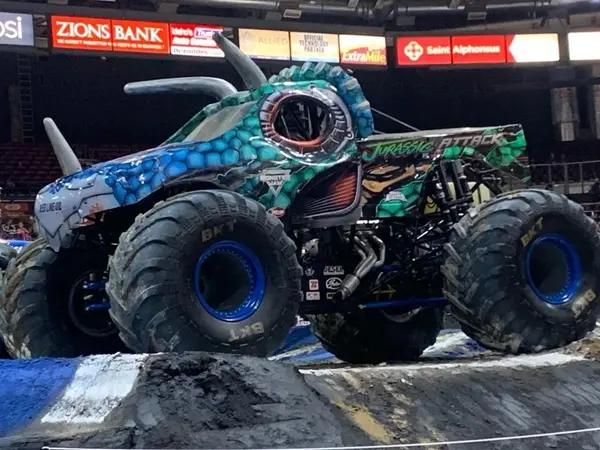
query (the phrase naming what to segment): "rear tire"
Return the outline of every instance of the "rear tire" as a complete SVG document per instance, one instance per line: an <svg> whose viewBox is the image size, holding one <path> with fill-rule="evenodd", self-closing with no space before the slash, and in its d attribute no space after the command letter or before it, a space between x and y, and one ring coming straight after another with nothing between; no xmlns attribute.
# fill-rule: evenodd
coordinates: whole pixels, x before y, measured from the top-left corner
<svg viewBox="0 0 600 450"><path fill-rule="evenodd" d="M393 361L412 361L418 359L426 348L434 344L442 328L443 318L443 308L427 308L415 312L412 317L406 315L405 321L399 321L381 311L364 311L357 314L343 314L339 313L308 316L315 334L325 349L343 361L354 364L374 364Z"/></svg>
<svg viewBox="0 0 600 450"><path fill-rule="evenodd" d="M79 329L71 319L69 306L75 302L79 305L77 298L70 296L75 284L86 271L105 272L108 257L100 252L95 252L89 248L81 248L75 236L68 236L63 242L63 246L58 253L47 246L43 239L38 239L30 244L15 258L11 261L5 275L4 294L0 308L0 332L3 336L8 353L15 358L50 357L71 357L99 353L113 353L124 349L115 329L111 327L110 320L107 313L99 320L106 321L106 336L90 336Z"/></svg>
<svg viewBox="0 0 600 450"><path fill-rule="evenodd" d="M280 220L267 213L262 205L237 194L224 191L196 191L178 195L156 205L148 212L138 217L130 229L121 236L120 243L110 263L108 290L111 300L111 314L121 333L121 337L128 347L138 352L207 351L267 356L278 348L295 322L301 297L300 282L301 271L295 255L295 244L286 234Z"/></svg>
<svg viewBox="0 0 600 450"><path fill-rule="evenodd" d="M17 255L17 250L9 245L0 243L0 271L6 270L10 261Z"/></svg>
<svg viewBox="0 0 600 450"><path fill-rule="evenodd" d="M442 268L445 279L444 292L464 332L488 348L511 353L535 352L560 347L583 337L594 328L600 311L600 239L598 226L584 212L581 206L556 193L537 189L532 189L503 194L469 211L454 228L445 250L446 261Z"/></svg>

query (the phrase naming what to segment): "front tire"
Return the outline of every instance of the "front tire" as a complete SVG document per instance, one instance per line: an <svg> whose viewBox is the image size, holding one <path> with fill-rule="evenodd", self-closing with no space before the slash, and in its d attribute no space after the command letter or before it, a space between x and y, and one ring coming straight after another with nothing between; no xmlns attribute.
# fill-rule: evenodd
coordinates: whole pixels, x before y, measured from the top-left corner
<svg viewBox="0 0 600 450"><path fill-rule="evenodd" d="M267 213L263 206L238 194L224 191L196 191L178 195L158 204L148 212L138 217L132 227L121 236L120 243L110 263L109 292L111 299L111 314L121 333L121 337L130 348L138 352L207 351L267 356L278 348L295 322L301 296L300 285L301 270L295 255L295 246L278 219Z"/></svg>
<svg viewBox="0 0 600 450"><path fill-rule="evenodd" d="M38 239L30 244L15 258L10 263L5 274L4 293L0 307L0 332L3 336L8 353L15 358L50 357L71 357L99 353L113 353L124 349L106 311L85 311L88 292L84 292L84 277L92 273L103 275L106 269L108 256L102 252L87 247L74 236L65 237L62 248L57 252L47 246L43 239Z"/></svg>
<svg viewBox="0 0 600 450"><path fill-rule="evenodd" d="M383 362L400 361L412 361L418 359L426 348L434 344L442 328L443 316L443 308L425 308L396 317L381 310L375 311L363 311L357 314L343 314L339 313L308 316L315 334L325 349L343 361L354 364L375 364Z"/></svg>
<svg viewBox="0 0 600 450"><path fill-rule="evenodd" d="M584 336L594 328L600 311L600 240L598 226L584 212L581 206L556 193L537 189L531 189L504 194L469 211L454 228L445 250L446 261L442 269L445 279L444 292L464 332L486 347L508 353L538 352L563 346Z"/></svg>

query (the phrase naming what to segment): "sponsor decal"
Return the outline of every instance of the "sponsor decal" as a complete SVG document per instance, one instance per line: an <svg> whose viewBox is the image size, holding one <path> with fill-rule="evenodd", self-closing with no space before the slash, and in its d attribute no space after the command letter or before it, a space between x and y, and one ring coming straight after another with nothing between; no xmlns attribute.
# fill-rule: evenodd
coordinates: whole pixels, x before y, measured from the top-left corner
<svg viewBox="0 0 600 450"><path fill-rule="evenodd" d="M328 276L340 275L344 275L345 273L343 266L325 266L323 271L323 275Z"/></svg>
<svg viewBox="0 0 600 450"><path fill-rule="evenodd" d="M52 47L57 48L79 50L87 50L112 51L112 36L111 19L62 16L51 16L51 22Z"/></svg>
<svg viewBox="0 0 600 450"><path fill-rule="evenodd" d="M311 267L307 267L304 272L305 275L309 277L313 276L315 272L315 270Z"/></svg>
<svg viewBox="0 0 600 450"><path fill-rule="evenodd" d="M148 54L169 54L169 28L167 24L158 22L124 21L126 20L112 20L113 44L113 50L117 52L150 53Z"/></svg>
<svg viewBox="0 0 600 450"><path fill-rule="evenodd" d="M239 45L241 50L247 55L252 58L271 60L290 60L290 37L288 31L271 30L239 29Z"/></svg>
<svg viewBox="0 0 600 450"><path fill-rule="evenodd" d="M290 170L271 169L267 169L261 173L259 178L261 182L266 183L269 187L272 193L276 196L280 193L284 183L290 179Z"/></svg>
<svg viewBox="0 0 600 450"><path fill-rule="evenodd" d="M187 24L169 24L170 54L180 56L203 57L219 58L224 56L224 54L214 41L212 37L215 32L223 32L223 27L218 26Z"/></svg>
<svg viewBox="0 0 600 450"><path fill-rule="evenodd" d="M326 280L326 288L329 290L337 290L340 286L342 284L342 280L337 277L333 277Z"/></svg>
<svg viewBox="0 0 600 450"><path fill-rule="evenodd" d="M33 19L32 15L26 14L0 13L0 45L25 46L34 46L34 36Z"/></svg>
<svg viewBox="0 0 600 450"><path fill-rule="evenodd" d="M600 31L588 31L586 32L570 32L567 37L569 56L570 61L596 61L600 60Z"/></svg>
<svg viewBox="0 0 600 450"><path fill-rule="evenodd" d="M62 204L61 200L56 202L42 203L39 208L39 213L55 212L63 210L62 209Z"/></svg>
<svg viewBox="0 0 600 450"><path fill-rule="evenodd" d="M397 65L448 65L452 63L451 44L449 36L419 36L417 37L399 37L396 41Z"/></svg>
<svg viewBox="0 0 600 450"><path fill-rule="evenodd" d="M471 36L456 36L452 37L452 56L453 64L497 64L506 62L506 44L504 35L473 35Z"/></svg>
<svg viewBox="0 0 600 450"><path fill-rule="evenodd" d="M396 38L396 57L398 66L462 65L484 65L488 64L558 62L560 58L558 33L533 33L531 34L505 34L442 36L404 36ZM588 41L588 45L577 45L578 50L584 52L596 51L600 60L600 36L598 32L598 46Z"/></svg>
<svg viewBox="0 0 600 450"><path fill-rule="evenodd" d="M310 279L309 282L309 290L314 291L319 290L319 280L317 279Z"/></svg>
<svg viewBox="0 0 600 450"><path fill-rule="evenodd" d="M329 300L333 300L335 297L336 293L334 292L330 292L326 293L326 298Z"/></svg>
<svg viewBox="0 0 600 450"><path fill-rule="evenodd" d="M309 301L320 300L320 292L306 292L306 300Z"/></svg>
<svg viewBox="0 0 600 450"><path fill-rule="evenodd" d="M407 200L405 196L402 192L398 191L390 191L385 197L385 201L395 201L406 202Z"/></svg>
<svg viewBox="0 0 600 450"><path fill-rule="evenodd" d="M433 148L433 141L417 140L400 140L398 141L391 141L374 144L368 147L363 151L362 156L363 160L367 161L371 161L377 158L393 157L413 154L430 152Z"/></svg>
<svg viewBox="0 0 600 450"><path fill-rule="evenodd" d="M340 55L338 36L337 34L309 33L300 32L290 32L291 54L292 61L309 61L322 62L339 63Z"/></svg>
<svg viewBox="0 0 600 450"><path fill-rule="evenodd" d="M387 66L387 56L386 41L385 37L381 36L345 35L339 35L340 61L342 64Z"/></svg>
<svg viewBox="0 0 600 450"><path fill-rule="evenodd" d="M270 209L269 208L268 212L276 217L280 218L284 216L286 212L285 208L279 207L274 207Z"/></svg>

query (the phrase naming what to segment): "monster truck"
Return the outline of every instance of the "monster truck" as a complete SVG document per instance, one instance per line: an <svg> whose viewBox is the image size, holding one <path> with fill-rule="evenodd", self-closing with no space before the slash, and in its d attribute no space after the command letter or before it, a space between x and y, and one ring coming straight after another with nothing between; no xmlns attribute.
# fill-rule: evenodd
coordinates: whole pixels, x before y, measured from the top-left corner
<svg viewBox="0 0 600 450"><path fill-rule="evenodd" d="M218 101L205 107L159 147L82 170L76 156L52 120L43 122L65 176L42 189L36 199L35 216L42 239L26 248L9 266L0 326L12 356L65 356L117 348L117 334L130 350L141 352L204 350L266 356L278 348L299 313L311 323L323 346L345 361L370 363L417 358L435 340L441 326L443 308L448 301L464 331L486 347L506 352L535 352L561 346L584 336L595 324L599 311L600 240L597 227L577 205L563 196L540 189L509 190L509 181L527 178L514 163L527 146L521 125L378 134L374 130L373 112L357 80L345 70L322 63L289 67L267 80L258 67L231 42L218 33L214 39L243 80L248 90L239 93L229 82L217 78L197 77L131 83L124 88L130 94L175 92L212 94Z"/></svg>

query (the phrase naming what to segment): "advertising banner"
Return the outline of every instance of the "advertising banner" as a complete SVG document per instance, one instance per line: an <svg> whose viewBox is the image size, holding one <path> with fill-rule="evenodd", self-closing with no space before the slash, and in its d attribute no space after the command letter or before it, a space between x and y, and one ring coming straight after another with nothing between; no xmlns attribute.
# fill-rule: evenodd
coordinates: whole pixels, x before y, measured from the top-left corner
<svg viewBox="0 0 600 450"><path fill-rule="evenodd" d="M34 46L34 37L33 18L30 14L0 13L0 45L25 46Z"/></svg>
<svg viewBox="0 0 600 450"><path fill-rule="evenodd" d="M363 65L386 66L387 62L386 39L382 36L346 35L339 35L340 61L342 64Z"/></svg>
<svg viewBox="0 0 600 450"><path fill-rule="evenodd" d="M61 16L51 16L51 26L52 44L54 48L77 50L87 50L108 51L112 51L112 31L110 19Z"/></svg>
<svg viewBox="0 0 600 450"><path fill-rule="evenodd" d="M240 49L249 57L258 59L277 60L290 60L290 41L289 32L285 31L273 30L239 29L239 41Z"/></svg>
<svg viewBox="0 0 600 450"><path fill-rule="evenodd" d="M600 31L595 31L593 32L569 32L567 38L568 42L569 58L572 61L593 61L600 60Z"/></svg>
<svg viewBox="0 0 600 450"><path fill-rule="evenodd" d="M504 35L472 35L468 36L454 36L451 38L452 46L452 56L453 64L493 64L506 63L506 44Z"/></svg>
<svg viewBox="0 0 600 450"><path fill-rule="evenodd" d="M560 56L558 33L541 33L539 34L524 34L506 35L507 62L512 63L526 63L549 62L559 62Z"/></svg>
<svg viewBox="0 0 600 450"><path fill-rule="evenodd" d="M445 65L449 65L452 63L451 44L451 39L447 36L415 36L413 37L398 37L396 41L396 58L398 66Z"/></svg>
<svg viewBox="0 0 600 450"><path fill-rule="evenodd" d="M224 54L216 44L212 38L214 32L223 32L223 27L218 26L187 24L169 24L170 34L170 51L172 55L198 57L213 57L217 58L224 57Z"/></svg>
<svg viewBox="0 0 600 450"><path fill-rule="evenodd" d="M300 32L290 32L291 52L291 59L294 61L307 61L322 62L339 63L340 57L339 43L337 34L310 33Z"/></svg>
<svg viewBox="0 0 600 450"><path fill-rule="evenodd" d="M112 20L113 51L120 52L144 53L153 54L169 54L169 27L167 23L118 20Z"/></svg>

